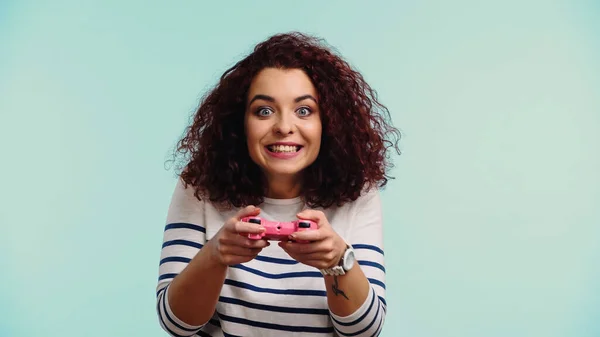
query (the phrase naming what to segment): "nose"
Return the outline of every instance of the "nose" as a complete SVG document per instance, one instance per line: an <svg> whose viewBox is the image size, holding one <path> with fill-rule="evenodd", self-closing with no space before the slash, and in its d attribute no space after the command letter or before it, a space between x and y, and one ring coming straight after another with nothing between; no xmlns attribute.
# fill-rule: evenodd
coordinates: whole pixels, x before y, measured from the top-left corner
<svg viewBox="0 0 600 337"><path fill-rule="evenodd" d="M293 132L294 125L292 120L288 117L281 114L274 124L273 130L274 132L279 134L284 135L292 134Z"/></svg>

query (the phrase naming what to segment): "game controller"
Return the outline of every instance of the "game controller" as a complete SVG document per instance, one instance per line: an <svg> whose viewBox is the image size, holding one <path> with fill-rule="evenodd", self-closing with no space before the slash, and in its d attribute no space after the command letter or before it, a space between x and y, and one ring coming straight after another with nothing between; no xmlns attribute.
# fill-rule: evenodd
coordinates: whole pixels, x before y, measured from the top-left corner
<svg viewBox="0 0 600 337"><path fill-rule="evenodd" d="M289 222L281 222L265 220L259 217L245 217L241 219L244 222L252 223L262 225L266 230L260 234L248 234L248 238L251 239L257 240L261 239L277 241L288 241L291 234L302 231L311 230L316 230L318 227L315 221L307 220L297 220ZM297 240L297 242L308 242L303 240Z"/></svg>

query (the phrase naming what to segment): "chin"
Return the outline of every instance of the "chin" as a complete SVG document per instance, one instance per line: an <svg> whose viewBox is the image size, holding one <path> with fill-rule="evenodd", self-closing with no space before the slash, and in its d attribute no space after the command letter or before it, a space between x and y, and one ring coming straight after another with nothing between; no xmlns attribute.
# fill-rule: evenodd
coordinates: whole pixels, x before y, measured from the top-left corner
<svg viewBox="0 0 600 337"><path fill-rule="evenodd" d="M270 166L267 171L271 176L276 177L290 177L298 175L305 169L303 166L296 166L280 167L276 167Z"/></svg>

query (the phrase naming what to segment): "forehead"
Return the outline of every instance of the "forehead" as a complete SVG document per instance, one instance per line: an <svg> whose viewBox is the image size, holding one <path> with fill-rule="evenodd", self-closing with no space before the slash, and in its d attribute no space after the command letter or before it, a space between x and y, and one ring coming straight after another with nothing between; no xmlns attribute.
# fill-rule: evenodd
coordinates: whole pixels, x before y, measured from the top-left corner
<svg viewBox="0 0 600 337"><path fill-rule="evenodd" d="M289 69L265 68L258 73L251 82L248 95L250 97L257 94L263 94L271 96L279 100L294 99L299 96L310 94L316 97L316 90L310 79L305 72L299 69Z"/></svg>

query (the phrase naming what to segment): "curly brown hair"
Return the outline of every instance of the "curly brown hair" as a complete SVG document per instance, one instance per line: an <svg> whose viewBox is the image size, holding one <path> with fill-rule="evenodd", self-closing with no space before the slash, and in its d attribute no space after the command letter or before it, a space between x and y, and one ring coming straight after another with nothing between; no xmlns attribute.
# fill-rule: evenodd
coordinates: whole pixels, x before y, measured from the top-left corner
<svg viewBox="0 0 600 337"><path fill-rule="evenodd" d="M391 177L387 174L392 166L387 150L392 147L400 154L398 146L400 132L392 126L388 109L377 100L376 92L365 82L364 78L320 39L298 32L277 34L256 45L253 52L230 68L222 75L217 85L203 97L190 125L177 145L175 155L184 155L184 168L180 174L185 184L194 186L197 199L206 198L218 205L239 207L247 205L258 205L263 201L265 186L264 176L259 167L251 159L248 152L244 127L244 117L248 91L252 80L257 73L267 67L283 69L301 69L309 76L318 93L323 129L321 149L317 159L303 173L302 197L309 207L327 207L343 204L357 199L365 187L383 187Z"/></svg>

